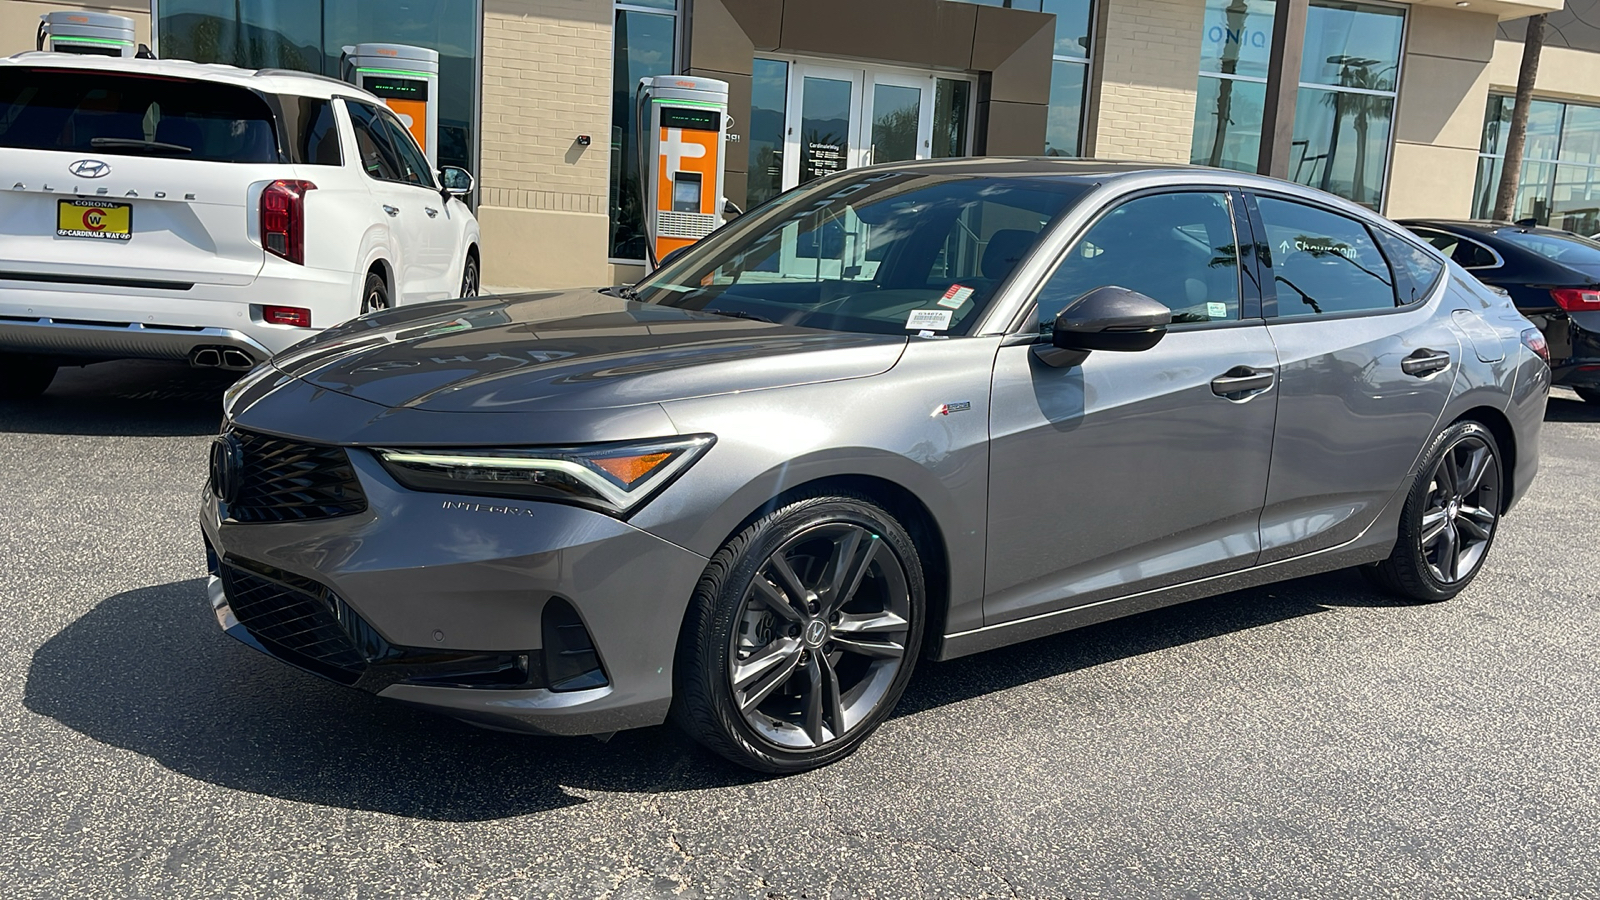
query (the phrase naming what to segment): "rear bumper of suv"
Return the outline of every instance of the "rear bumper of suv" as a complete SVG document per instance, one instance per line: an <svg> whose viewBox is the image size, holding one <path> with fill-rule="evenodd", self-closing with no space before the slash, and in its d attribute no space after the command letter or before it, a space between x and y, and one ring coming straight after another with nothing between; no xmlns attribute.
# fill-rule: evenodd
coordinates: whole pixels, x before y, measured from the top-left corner
<svg viewBox="0 0 1600 900"><path fill-rule="evenodd" d="M250 284L241 286L196 284L184 289L155 289L11 280L0 274L0 351L91 360L130 358L192 360L197 350L212 349L201 364L247 369L323 329L355 316L359 308L352 274L299 267L282 275L269 269ZM313 329L268 323L261 318L267 304L310 309Z"/></svg>

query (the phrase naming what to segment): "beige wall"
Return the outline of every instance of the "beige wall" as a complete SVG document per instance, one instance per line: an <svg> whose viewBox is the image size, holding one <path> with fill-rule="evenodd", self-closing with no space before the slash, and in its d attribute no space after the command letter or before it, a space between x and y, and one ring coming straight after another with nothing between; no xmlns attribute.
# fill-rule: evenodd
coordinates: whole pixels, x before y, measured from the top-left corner
<svg viewBox="0 0 1600 900"><path fill-rule="evenodd" d="M59 10L77 10L118 14L132 18L135 23L136 42L150 44L150 0L0 0L0 56L8 56L15 53L34 50L40 17L46 13Z"/></svg>
<svg viewBox="0 0 1600 900"><path fill-rule="evenodd" d="M1600 54L1547 44L1540 53L1540 64L1535 86L1536 97L1600 104ZM1493 54L1488 71L1489 88L1498 93L1514 94L1518 77L1522 52L1522 41L1494 41ZM1521 34L1519 25L1512 27L1512 31Z"/></svg>
<svg viewBox="0 0 1600 900"><path fill-rule="evenodd" d="M485 285L554 288L609 283L607 214L612 26L612 0L485 0L479 220ZM576 142L580 133L592 137L587 148Z"/></svg>
<svg viewBox="0 0 1600 900"><path fill-rule="evenodd" d="M1489 87L1497 21L1494 15L1415 5L1410 10L1385 213L1394 218L1417 216L1464 218L1470 216L1480 140Z"/></svg>
<svg viewBox="0 0 1600 900"><path fill-rule="evenodd" d="M1104 159L1132 159L1187 163L1190 158L1204 8L1202 0L1112 0L1103 4L1094 48L1096 83L1091 85L1090 115L1094 116L1084 154Z"/></svg>

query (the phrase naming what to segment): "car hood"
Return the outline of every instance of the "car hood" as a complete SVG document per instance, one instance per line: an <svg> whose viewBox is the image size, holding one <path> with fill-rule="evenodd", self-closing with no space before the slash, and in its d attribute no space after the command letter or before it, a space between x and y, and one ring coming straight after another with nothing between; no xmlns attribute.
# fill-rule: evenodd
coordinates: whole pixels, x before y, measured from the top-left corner
<svg viewBox="0 0 1600 900"><path fill-rule="evenodd" d="M603 409L876 375L893 367L906 345L904 336L831 332L707 314L635 302L591 290L575 292L524 294L432 303L365 317L331 329L273 359L274 368L317 387L390 408L445 412L512 412Z"/></svg>

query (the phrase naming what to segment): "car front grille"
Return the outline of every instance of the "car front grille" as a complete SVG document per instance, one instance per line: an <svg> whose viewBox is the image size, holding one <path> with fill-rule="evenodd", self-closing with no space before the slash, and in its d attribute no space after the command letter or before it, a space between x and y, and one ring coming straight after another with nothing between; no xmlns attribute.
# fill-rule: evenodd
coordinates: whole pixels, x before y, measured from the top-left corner
<svg viewBox="0 0 1600 900"><path fill-rule="evenodd" d="M228 557L219 566L230 609L241 625L272 654L344 684L354 684L367 668L368 654L358 647L351 635L382 641L339 596L317 582L262 565Z"/></svg>
<svg viewBox="0 0 1600 900"><path fill-rule="evenodd" d="M344 448L310 444L238 430L231 433L241 447L243 463L236 500L227 504L227 519L245 523L298 521L351 515L367 510L367 500Z"/></svg>

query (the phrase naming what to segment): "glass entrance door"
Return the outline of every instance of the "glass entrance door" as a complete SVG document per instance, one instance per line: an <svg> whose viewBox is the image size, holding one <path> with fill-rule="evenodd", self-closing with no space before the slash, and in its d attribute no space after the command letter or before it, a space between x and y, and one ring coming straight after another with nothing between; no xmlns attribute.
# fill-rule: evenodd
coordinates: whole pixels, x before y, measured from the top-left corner
<svg viewBox="0 0 1600 900"><path fill-rule="evenodd" d="M932 73L925 75L798 63L790 64L761 60L768 67L788 65L788 85L782 160L782 189L788 189L837 171L875 163L929 158L932 154L937 78ZM958 127L964 131L966 111L963 102Z"/></svg>

